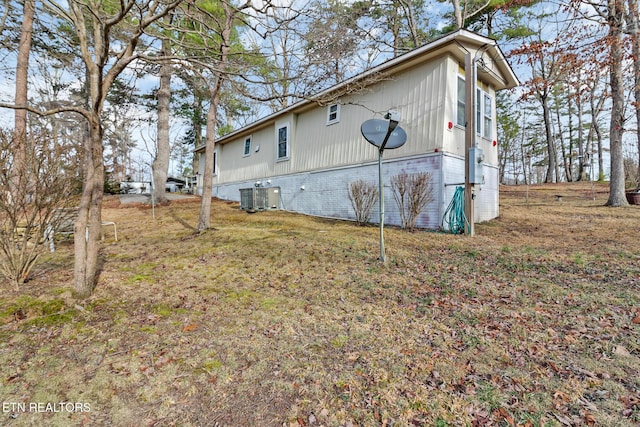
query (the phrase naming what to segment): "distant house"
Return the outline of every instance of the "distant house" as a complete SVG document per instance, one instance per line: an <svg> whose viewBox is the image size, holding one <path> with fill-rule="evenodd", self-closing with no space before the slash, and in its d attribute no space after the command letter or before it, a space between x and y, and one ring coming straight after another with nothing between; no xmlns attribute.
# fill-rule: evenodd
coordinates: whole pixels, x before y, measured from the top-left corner
<svg viewBox="0 0 640 427"><path fill-rule="evenodd" d="M121 193L128 194L142 194L149 193L151 188L151 182L139 181L121 181L120 184L120 189Z"/></svg>
<svg viewBox="0 0 640 427"><path fill-rule="evenodd" d="M165 186L165 191L168 192L180 192L184 188L186 184L186 180L173 177L168 177Z"/></svg>
<svg viewBox="0 0 640 427"><path fill-rule="evenodd" d="M279 187L281 209L318 216L351 219L356 218L348 198L348 183L361 179L377 184L377 148L365 141L359 127L366 119L381 118L390 108L401 112L400 126L407 132L407 142L402 147L384 152L385 187L390 187L390 177L401 172L410 173L428 171L433 175L435 198L418 220L417 227L437 228L458 184L465 182L465 128L465 56L469 53L476 59L477 69L476 95L476 114L477 146L483 151L482 184L476 187L475 222L488 220L498 216L499 183L495 97L496 91L515 87L519 82L494 40L464 30L459 30L382 64L318 95L316 99L335 99L322 105L312 100L304 100L217 140L215 152L215 172L213 180L213 197L240 202L241 189L257 186ZM400 224L398 211L387 188L385 223ZM195 151L199 156L198 191L201 195L204 166L204 146ZM346 88L367 85L365 89L352 94L347 94ZM378 218L374 210L372 219Z"/></svg>

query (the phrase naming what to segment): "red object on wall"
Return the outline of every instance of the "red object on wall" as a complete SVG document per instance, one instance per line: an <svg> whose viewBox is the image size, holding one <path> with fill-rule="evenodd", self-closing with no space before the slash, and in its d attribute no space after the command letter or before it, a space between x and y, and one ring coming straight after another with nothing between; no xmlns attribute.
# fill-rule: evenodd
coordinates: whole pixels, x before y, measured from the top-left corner
<svg viewBox="0 0 640 427"><path fill-rule="evenodd" d="M497 141L495 140L494 139L493 144L494 147L497 146Z"/></svg>
<svg viewBox="0 0 640 427"><path fill-rule="evenodd" d="M450 120L450 122L448 122L448 128L450 131L453 127L453 124Z"/></svg>

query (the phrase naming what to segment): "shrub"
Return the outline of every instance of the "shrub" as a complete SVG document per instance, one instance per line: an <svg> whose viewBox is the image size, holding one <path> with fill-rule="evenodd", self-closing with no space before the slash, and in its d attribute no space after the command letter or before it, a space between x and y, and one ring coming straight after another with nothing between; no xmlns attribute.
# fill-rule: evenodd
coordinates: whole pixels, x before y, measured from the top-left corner
<svg viewBox="0 0 640 427"><path fill-rule="evenodd" d="M378 191L375 184L369 183L363 180L357 180L349 184L348 193L349 199L355 212L356 218L356 223L359 225L366 225L369 221L371 210L378 199Z"/></svg>
<svg viewBox="0 0 640 427"><path fill-rule="evenodd" d="M413 231L419 215L430 202L434 199L431 173L427 172L423 172L412 174L403 173L391 177L391 185L394 197L400 213L401 224L402 228Z"/></svg>
<svg viewBox="0 0 640 427"><path fill-rule="evenodd" d="M50 144L50 139L43 135L29 138L20 143L7 132L0 130L0 275L15 285L16 289L26 281L31 270L46 247L44 238L47 228L57 228L55 211L65 205L73 191L73 177L67 172L65 162L61 157L63 150Z"/></svg>

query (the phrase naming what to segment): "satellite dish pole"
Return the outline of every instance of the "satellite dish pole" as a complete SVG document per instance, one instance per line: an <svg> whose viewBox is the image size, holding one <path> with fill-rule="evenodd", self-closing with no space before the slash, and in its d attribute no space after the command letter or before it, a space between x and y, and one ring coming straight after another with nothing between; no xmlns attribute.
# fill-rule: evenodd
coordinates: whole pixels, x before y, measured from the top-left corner
<svg viewBox="0 0 640 427"><path fill-rule="evenodd" d="M400 113L395 110L389 110L385 117L389 122L377 119L371 119L364 122L361 126L361 132L367 141L378 148L379 195L379 222L380 244L380 261L385 263L384 234L384 188L382 168L382 157L385 148L393 149L402 146L406 141L407 134L402 128L397 126L400 119Z"/></svg>
<svg viewBox="0 0 640 427"><path fill-rule="evenodd" d="M384 263L386 260L385 256L384 239L384 188L382 168L382 162L383 152L388 142L389 138L397 126L400 119L400 112L391 109L384 117L389 120L389 124L387 132L382 143L379 148L378 162L379 182L379 217L380 261Z"/></svg>

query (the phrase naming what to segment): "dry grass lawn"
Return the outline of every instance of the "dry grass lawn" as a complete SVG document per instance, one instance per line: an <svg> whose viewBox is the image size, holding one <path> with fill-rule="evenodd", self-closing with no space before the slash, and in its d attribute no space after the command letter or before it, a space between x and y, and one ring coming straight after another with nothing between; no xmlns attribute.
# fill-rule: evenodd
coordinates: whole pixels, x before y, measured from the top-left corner
<svg viewBox="0 0 640 427"><path fill-rule="evenodd" d="M156 221L146 206L119 206L117 200L106 203L103 218L117 222L119 240L115 243L109 228L101 255L103 266L98 286L90 300L78 301L71 296L72 242L60 242L58 252L46 256L19 294L4 284L0 305L0 424L11 426L448 426L636 426L640 424L640 207L606 208L606 187L578 184L531 188L527 201L525 187L502 188L500 218L477 226L476 238L386 228L387 264L378 263L378 228L275 211L247 215L236 204L213 202L212 229L203 235L194 232L199 206L197 199L156 208Z"/></svg>

